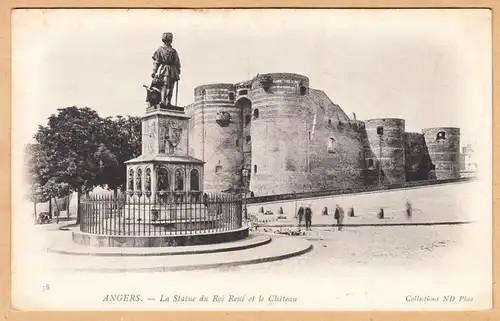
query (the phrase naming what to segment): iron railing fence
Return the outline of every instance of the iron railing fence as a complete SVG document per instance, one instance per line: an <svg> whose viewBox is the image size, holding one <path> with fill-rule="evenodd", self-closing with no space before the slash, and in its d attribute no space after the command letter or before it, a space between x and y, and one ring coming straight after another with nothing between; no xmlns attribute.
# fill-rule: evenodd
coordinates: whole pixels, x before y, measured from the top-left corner
<svg viewBox="0 0 500 321"><path fill-rule="evenodd" d="M83 197L80 203L80 231L93 234L113 235L152 236L213 233L237 230L243 226L242 215L242 209L243 201L241 196L232 194L203 194L199 192L159 192L154 195L138 193L116 197L104 195L92 195Z"/></svg>

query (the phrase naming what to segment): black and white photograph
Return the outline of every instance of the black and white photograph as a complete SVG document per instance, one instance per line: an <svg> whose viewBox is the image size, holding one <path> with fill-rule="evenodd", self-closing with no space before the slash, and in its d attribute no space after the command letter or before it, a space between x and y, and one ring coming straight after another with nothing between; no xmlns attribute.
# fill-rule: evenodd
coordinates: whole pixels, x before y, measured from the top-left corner
<svg viewBox="0 0 500 321"><path fill-rule="evenodd" d="M483 9L18 9L12 12L12 307L19 310L197 311L220 310L261 311L479 310L492 308L492 11Z"/></svg>

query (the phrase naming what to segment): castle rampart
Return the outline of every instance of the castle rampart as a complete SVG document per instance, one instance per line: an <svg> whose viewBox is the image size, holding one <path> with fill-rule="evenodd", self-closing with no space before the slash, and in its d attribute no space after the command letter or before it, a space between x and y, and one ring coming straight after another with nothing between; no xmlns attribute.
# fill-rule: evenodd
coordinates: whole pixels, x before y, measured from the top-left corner
<svg viewBox="0 0 500 321"><path fill-rule="evenodd" d="M460 129L452 127L439 127L435 128L427 128L422 131L431 161L435 168L435 177L438 179L446 179L459 177L460 171Z"/></svg>
<svg viewBox="0 0 500 321"><path fill-rule="evenodd" d="M205 191L212 192L240 188L243 182L241 170L246 169L250 172L249 188L255 196L264 195L314 191L382 184L396 184L417 180L453 178L459 173L454 168L459 159L457 152L459 144L456 129L445 128L424 130L424 134L414 133L405 133L405 120L397 118L382 118L363 121L352 119L321 90L310 88L308 76L290 73L270 73L257 76L252 79L234 84L212 84L200 86L195 89L195 102L185 108L190 117L189 142L191 155L205 161ZM441 130L451 140L438 144L431 139Z"/></svg>
<svg viewBox="0 0 500 321"><path fill-rule="evenodd" d="M405 146L404 142L405 122L403 119L391 118L381 118L379 119L371 119L365 121L366 132L371 149L375 155L385 177L384 184L391 184L402 183L406 181L405 170Z"/></svg>

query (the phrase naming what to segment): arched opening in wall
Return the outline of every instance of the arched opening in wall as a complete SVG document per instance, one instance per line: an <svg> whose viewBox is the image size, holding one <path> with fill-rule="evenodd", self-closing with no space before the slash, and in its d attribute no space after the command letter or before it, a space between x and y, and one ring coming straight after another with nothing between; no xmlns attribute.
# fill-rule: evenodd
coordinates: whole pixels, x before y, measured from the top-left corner
<svg viewBox="0 0 500 321"><path fill-rule="evenodd" d="M254 174L258 173L257 172L257 165L254 165Z"/></svg>
<svg viewBox="0 0 500 321"><path fill-rule="evenodd" d="M133 190L134 188L134 183L133 185L134 179L134 170L132 169L131 168L129 172L128 183L128 190Z"/></svg>
<svg viewBox="0 0 500 321"><path fill-rule="evenodd" d="M381 136L381 134L382 136L384 131L383 126L377 126L377 135Z"/></svg>
<svg viewBox="0 0 500 321"><path fill-rule="evenodd" d="M257 108L256 107L253 111L253 118L255 119L259 118L259 109Z"/></svg>
<svg viewBox="0 0 500 321"><path fill-rule="evenodd" d="M220 174L221 173L223 168L222 167L221 165L216 165L215 168L215 172L216 174Z"/></svg>
<svg viewBox="0 0 500 321"><path fill-rule="evenodd" d="M248 135L246 137L246 143L250 143L251 141L251 137L252 136Z"/></svg>
<svg viewBox="0 0 500 321"><path fill-rule="evenodd" d="M179 169L178 168L175 172L175 191L183 191L184 189L184 175L183 170Z"/></svg>
<svg viewBox="0 0 500 321"><path fill-rule="evenodd" d="M142 170L140 168L137 170L136 177L136 189L137 191L141 191L142 189Z"/></svg>
<svg viewBox="0 0 500 321"><path fill-rule="evenodd" d="M190 173L190 190L193 191L199 191L200 189L200 178L199 171L196 169L192 169Z"/></svg>
<svg viewBox="0 0 500 321"><path fill-rule="evenodd" d="M163 168L159 168L157 172L157 190L160 191L168 191L169 189L169 182L168 173L167 169Z"/></svg>
<svg viewBox="0 0 500 321"><path fill-rule="evenodd" d="M328 124L331 125L332 124L332 120L330 119L328 119Z"/></svg>
<svg viewBox="0 0 500 321"><path fill-rule="evenodd" d="M446 138L446 133L444 131L440 131L437 133L436 140L438 141L445 140Z"/></svg>
<svg viewBox="0 0 500 321"><path fill-rule="evenodd" d="M239 97L235 103L235 107L241 110L242 115L245 115L244 121L246 127L250 122L251 116L249 115L251 112L252 104L250 100L248 98L244 97Z"/></svg>
<svg viewBox="0 0 500 321"><path fill-rule="evenodd" d="M229 92L228 97L229 95L229 99L231 102L235 100L235 93L233 92Z"/></svg>
<svg viewBox="0 0 500 321"><path fill-rule="evenodd" d="M236 139L235 143L236 147L239 147L239 139Z"/></svg>
<svg viewBox="0 0 500 321"><path fill-rule="evenodd" d="M151 191L151 169L149 168L146 169L145 182L145 190L149 192Z"/></svg>
<svg viewBox="0 0 500 321"><path fill-rule="evenodd" d="M299 86L299 91L300 95L306 95L307 93L307 87L305 85L301 83Z"/></svg>
<svg viewBox="0 0 500 321"><path fill-rule="evenodd" d="M328 142L328 144L327 149L328 153L335 153L336 147L336 142L334 138L333 137L329 137Z"/></svg>
<svg viewBox="0 0 500 321"><path fill-rule="evenodd" d="M367 166L369 170L373 170L375 166L374 165L374 160L372 159L368 159L368 164Z"/></svg>

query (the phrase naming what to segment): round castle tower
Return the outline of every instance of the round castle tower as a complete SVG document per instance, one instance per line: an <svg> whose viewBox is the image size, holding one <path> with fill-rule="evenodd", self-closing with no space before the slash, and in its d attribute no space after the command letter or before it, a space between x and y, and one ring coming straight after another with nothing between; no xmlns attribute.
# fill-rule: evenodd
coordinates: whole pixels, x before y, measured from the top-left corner
<svg viewBox="0 0 500 321"><path fill-rule="evenodd" d="M393 118L383 118L379 119L371 119L365 121L366 131L369 143L375 157L381 167L384 184L390 184L403 183L406 181L405 168L405 120Z"/></svg>
<svg viewBox="0 0 500 321"><path fill-rule="evenodd" d="M427 128L422 130L431 161L435 168L435 173L436 179L450 179L459 177L460 173L460 129L451 127L439 127L435 128Z"/></svg>
<svg viewBox="0 0 500 321"><path fill-rule="evenodd" d="M235 107L236 93L234 84L209 84L196 87L194 91L195 97L195 102L187 108L187 113L190 117L190 151L191 155L204 161L205 174L204 187L205 192L220 192L241 185L241 172L243 164L243 147L245 143L242 139L242 124L241 109Z"/></svg>
<svg viewBox="0 0 500 321"><path fill-rule="evenodd" d="M309 78L297 74L278 73L261 75L253 79L251 90L252 111L251 126L252 156L250 189L257 195L292 193L351 186L363 186L364 155L358 127L347 119L331 101L324 102L323 92L309 89Z"/></svg>

